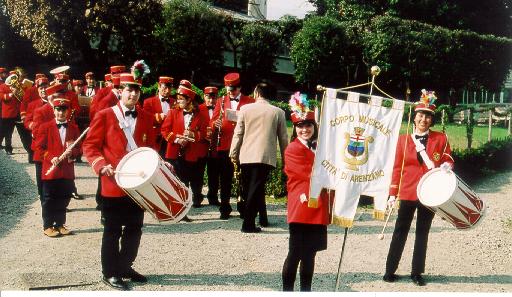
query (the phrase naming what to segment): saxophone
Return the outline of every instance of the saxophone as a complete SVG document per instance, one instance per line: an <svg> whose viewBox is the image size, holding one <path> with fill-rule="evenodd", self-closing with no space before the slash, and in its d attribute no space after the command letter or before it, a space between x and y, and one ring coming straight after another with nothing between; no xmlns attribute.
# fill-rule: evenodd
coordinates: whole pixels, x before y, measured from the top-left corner
<svg viewBox="0 0 512 297"><path fill-rule="evenodd" d="M237 201L237 210L239 213L241 218L243 219L245 210L245 206L246 202L243 196L242 195L242 186L240 177L241 173L241 172L238 161L232 160L234 171L233 169L235 181L235 194Z"/></svg>

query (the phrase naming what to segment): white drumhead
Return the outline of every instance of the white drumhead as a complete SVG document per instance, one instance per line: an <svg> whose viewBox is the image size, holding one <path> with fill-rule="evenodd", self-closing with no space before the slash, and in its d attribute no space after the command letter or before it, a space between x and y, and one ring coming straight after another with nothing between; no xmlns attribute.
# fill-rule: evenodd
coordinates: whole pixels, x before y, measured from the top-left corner
<svg viewBox="0 0 512 297"><path fill-rule="evenodd" d="M136 188L144 183L152 177L159 164L159 155L152 148L142 147L128 153L120 162L117 167L115 177L117 183L121 188L128 189Z"/></svg>
<svg viewBox="0 0 512 297"><path fill-rule="evenodd" d="M440 205L450 199L454 192L457 186L457 179L455 174L451 170L447 171L437 168L428 172L421 178L417 188L417 194L420 202L426 206L435 207Z"/></svg>

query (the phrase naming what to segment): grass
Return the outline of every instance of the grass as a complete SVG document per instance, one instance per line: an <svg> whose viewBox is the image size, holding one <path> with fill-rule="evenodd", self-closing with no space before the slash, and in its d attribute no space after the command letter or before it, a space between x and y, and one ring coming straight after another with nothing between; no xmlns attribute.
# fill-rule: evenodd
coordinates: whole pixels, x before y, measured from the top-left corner
<svg viewBox="0 0 512 297"><path fill-rule="evenodd" d="M446 132L452 149L467 149L466 125L448 124L446 127ZM475 126L473 132L473 137L472 148L477 148L486 143L488 135L488 126ZM504 138L508 136L508 131L506 128L498 127L493 126L491 136L492 139ZM291 136L293 125L289 120L287 123L288 135ZM400 134L405 133L407 126L407 122L403 122L401 127ZM431 128L435 131L441 131L443 127L439 124Z"/></svg>

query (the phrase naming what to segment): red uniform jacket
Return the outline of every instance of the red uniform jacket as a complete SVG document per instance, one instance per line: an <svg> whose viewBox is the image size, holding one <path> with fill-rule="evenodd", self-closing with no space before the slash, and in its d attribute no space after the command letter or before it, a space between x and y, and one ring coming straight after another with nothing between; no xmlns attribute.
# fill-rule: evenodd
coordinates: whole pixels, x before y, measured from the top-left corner
<svg viewBox="0 0 512 297"><path fill-rule="evenodd" d="M177 134L183 135L185 128L184 118L182 109L171 109L165 119L162 125L161 132L162 136L168 141L165 158L174 159L178 158L181 146L175 142ZM205 137L208 124L208 118L205 118L203 113L201 113L197 109L193 114L189 128L189 131L194 132L194 142L189 142L183 150L183 155L186 161L197 161L197 159L205 156L199 144Z"/></svg>
<svg viewBox="0 0 512 297"><path fill-rule="evenodd" d="M397 146L389 195L393 196L397 196L402 200L409 200L413 201L418 200L416 189L420 179L429 170L423 161L421 165L418 159L415 145L410 134L404 134L399 136ZM430 130L427 142L426 151L429 158L434 163L434 167L439 167L442 163L447 162L453 164L453 159L451 156L451 151L447 136L443 133ZM402 170L402 162L404 159L404 148L405 150L405 160L403 163L403 173ZM407 148L404 147L407 138Z"/></svg>
<svg viewBox="0 0 512 297"><path fill-rule="evenodd" d="M69 122L66 130L65 145L62 144L57 126L55 120L52 120L42 124L39 130L39 135L36 144L36 149L43 153L42 168L42 180L63 179L75 179L74 168L74 162L69 159L79 156L80 152L79 146L75 146L72 151L70 158L62 160L59 164L50 174L46 175L46 172L52 167L51 160L55 157L59 157L65 150L67 146L66 143L71 143L79 137L80 133L77 125Z"/></svg>
<svg viewBox="0 0 512 297"><path fill-rule="evenodd" d="M31 147L34 151L33 159L36 161L42 161L43 157L43 152L37 149L35 144L37 140L39 133L39 129L41 125L45 123L55 119L53 108L50 104L45 104L40 107L35 109L34 111L32 125L32 135L33 139Z"/></svg>
<svg viewBox="0 0 512 297"><path fill-rule="evenodd" d="M96 113L102 110L109 108L118 104L119 103L119 99L116 94L115 94L111 91L104 96L100 98L98 102L96 102ZM95 116L94 114L93 117Z"/></svg>
<svg viewBox="0 0 512 297"><path fill-rule="evenodd" d="M143 107L146 111L153 115L154 123L155 135L159 136L160 134L161 126L165 118L161 116L161 113L163 113L160 98L157 94L157 96L151 97L144 100ZM175 99L173 98L169 98L169 101L170 109L174 109L173 108L175 104Z"/></svg>
<svg viewBox="0 0 512 297"><path fill-rule="evenodd" d="M322 192L318 200L318 208L312 208L308 207L310 180L314 158L314 153L297 139L296 139L287 146L285 153L285 164L284 171L287 176L287 180L288 202L287 201L288 212L287 219L288 223L320 224L325 225L329 224L329 197L325 191ZM302 195L306 199L300 200Z"/></svg>
<svg viewBox="0 0 512 297"><path fill-rule="evenodd" d="M219 147L217 147L217 151L229 151L230 149L235 127L237 122L227 121L225 111L227 109L231 109L231 104L229 96L225 95L224 97L218 98L210 123L210 127L214 130L214 122L218 119L220 115L221 105L222 101L224 103L223 116L221 130L221 139ZM237 108L239 111L242 106L249 103L254 103L255 101L252 97L241 95Z"/></svg>
<svg viewBox="0 0 512 297"><path fill-rule="evenodd" d="M10 98L9 99L9 95L13 92L9 89L11 88L5 84L1 84L3 85L0 85L0 98L2 106L1 112L1 118L16 118L19 114L20 105L20 101L15 98L14 96Z"/></svg>
<svg viewBox="0 0 512 297"><path fill-rule="evenodd" d="M30 103L40 98L39 95L37 87L34 85L25 90L24 96L20 106L20 114L23 119L26 115L27 110Z"/></svg>
<svg viewBox="0 0 512 297"><path fill-rule="evenodd" d="M95 113L99 111L97 108L97 103L101 101L101 98L105 96L111 92L112 88L113 87L106 87L99 89L93 97L89 108L89 115L90 121L92 121L94 117Z"/></svg>
<svg viewBox="0 0 512 297"><path fill-rule="evenodd" d="M42 106L47 103L48 102L46 102L39 98L39 100L36 100L29 103L26 112L24 120L24 125L28 130L32 130L33 129L33 125L34 113L36 109Z"/></svg>
<svg viewBox="0 0 512 297"><path fill-rule="evenodd" d="M127 154L126 147L128 142L124 133L120 126L114 111L110 107L98 112L92 122L86 138L82 146L83 150L83 154L91 165L94 171L99 175L101 168L109 164L115 169L122 158ZM152 126L153 123L152 116L138 106L135 107L138 113L133 137L138 147L155 147L155 139ZM116 183L114 177L101 176L101 195L107 198L112 198L126 196L126 194ZM115 108L121 108L118 103Z"/></svg>

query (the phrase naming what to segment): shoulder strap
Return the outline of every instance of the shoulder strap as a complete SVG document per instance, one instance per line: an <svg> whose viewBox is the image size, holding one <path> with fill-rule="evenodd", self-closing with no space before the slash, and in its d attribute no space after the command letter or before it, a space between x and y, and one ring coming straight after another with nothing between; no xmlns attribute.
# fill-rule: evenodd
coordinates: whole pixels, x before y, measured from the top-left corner
<svg viewBox="0 0 512 297"><path fill-rule="evenodd" d="M122 129L128 142L128 151L130 151L134 150L138 148L133 137L129 128L129 126L121 112L121 108L117 105L111 107L118 120L120 128Z"/></svg>

